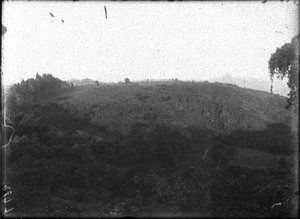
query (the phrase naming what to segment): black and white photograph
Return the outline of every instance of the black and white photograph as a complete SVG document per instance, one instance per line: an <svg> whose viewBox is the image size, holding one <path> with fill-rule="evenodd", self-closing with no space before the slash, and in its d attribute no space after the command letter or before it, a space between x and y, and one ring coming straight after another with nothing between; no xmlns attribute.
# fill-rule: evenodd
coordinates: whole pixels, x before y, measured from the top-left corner
<svg viewBox="0 0 300 219"><path fill-rule="evenodd" d="M101 218L106 217L163 218L167 217L200 218L299 218L299 125L298 121L299 57L299 0L259 1L12 1L2 1L1 74L1 168L2 172L1 217L10 218Z"/></svg>

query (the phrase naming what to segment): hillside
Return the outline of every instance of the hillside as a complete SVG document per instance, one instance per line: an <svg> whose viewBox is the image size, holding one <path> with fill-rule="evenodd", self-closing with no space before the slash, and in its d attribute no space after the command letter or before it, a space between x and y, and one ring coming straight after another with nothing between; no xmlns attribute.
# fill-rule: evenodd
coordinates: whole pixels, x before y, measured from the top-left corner
<svg viewBox="0 0 300 219"><path fill-rule="evenodd" d="M220 134L229 133L242 130L251 131L261 131L268 128L271 124L283 124L289 126L291 118L286 109L285 110L286 99L278 95L271 95L266 92L245 89L231 85L226 85L219 83L199 83L184 82L177 84L159 85L153 86L127 85L103 86L98 87L77 89L63 104L66 108L71 110L76 116L90 120L94 124L107 127L111 130L116 130L125 135L129 133L132 126L137 123L143 124L148 128L152 128L156 125L166 125L170 127L183 127L181 128L196 127L211 130L215 135Z"/></svg>
<svg viewBox="0 0 300 219"><path fill-rule="evenodd" d="M12 97L7 98L10 116L9 123L15 130L6 129L6 143L13 136L11 143L5 148L6 182L13 190L10 205L15 208L12 215L47 216L95 217L128 215L129 216L171 216L218 216L223 217L260 216L293 215L294 192L293 164L294 144L290 126L291 116L286 108L286 98L264 92L218 83L202 83L173 81L169 83L146 83L108 84L96 86L79 86L69 87L59 86L55 89L43 90L43 83L33 79L16 86L14 92L9 93ZM35 99L31 95L23 96L29 82L41 88L31 92ZM284 208L271 207L276 203L284 203Z"/></svg>

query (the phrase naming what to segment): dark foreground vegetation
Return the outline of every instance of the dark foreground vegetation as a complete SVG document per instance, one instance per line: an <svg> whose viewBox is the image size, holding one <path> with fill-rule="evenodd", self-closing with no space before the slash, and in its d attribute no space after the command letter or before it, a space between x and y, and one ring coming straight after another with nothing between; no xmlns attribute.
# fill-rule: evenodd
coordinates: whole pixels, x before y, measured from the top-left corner
<svg viewBox="0 0 300 219"><path fill-rule="evenodd" d="M14 192L9 195L10 202L6 204L7 209L13 209L6 215L17 216L84 217L117 216L167 216L268 217L297 216L298 191L295 185L296 175L293 157L295 150L294 134L289 125L291 117L285 107L285 98L229 85L202 83L184 83L178 82L166 85L141 86L137 84L98 86L86 88L72 87L59 80L49 76L47 82L38 76L29 83L24 82L11 88L6 100L7 107L6 118L7 124L13 128L6 128L6 143L10 142L4 149L5 183ZM269 167L259 169L233 162L238 156L237 149L255 150L263 158L264 153L274 157ZM31 89L31 94L25 89Z"/></svg>

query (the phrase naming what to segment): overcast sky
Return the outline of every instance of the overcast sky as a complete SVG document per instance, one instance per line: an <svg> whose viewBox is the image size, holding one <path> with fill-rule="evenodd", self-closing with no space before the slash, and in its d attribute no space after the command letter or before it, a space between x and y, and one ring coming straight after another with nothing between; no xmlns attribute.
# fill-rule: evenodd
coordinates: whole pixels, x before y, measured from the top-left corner
<svg viewBox="0 0 300 219"><path fill-rule="evenodd" d="M34 77L36 73L49 73L64 80L75 78L80 79L89 78L105 82L111 81L117 82L127 77L132 80L177 78L183 80L204 80L225 75L253 77L269 81L268 62L271 54L279 47L285 43L290 42L292 37L298 33L298 5L292 2L270 2L262 3L258 1L252 2L99 2L10 2L3 3L2 23L7 27L7 31L2 40L2 49L3 79L5 84L19 82L23 79ZM104 5L107 9L107 20L105 16Z"/></svg>

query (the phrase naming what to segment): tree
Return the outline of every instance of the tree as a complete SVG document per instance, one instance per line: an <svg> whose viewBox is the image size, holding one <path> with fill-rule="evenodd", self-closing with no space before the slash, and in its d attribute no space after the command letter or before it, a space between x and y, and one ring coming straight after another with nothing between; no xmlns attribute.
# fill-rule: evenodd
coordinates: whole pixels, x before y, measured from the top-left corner
<svg viewBox="0 0 300 219"><path fill-rule="evenodd" d="M42 78L37 72L36 74L36 80L38 81L42 80Z"/></svg>
<svg viewBox="0 0 300 219"><path fill-rule="evenodd" d="M129 78L125 78L124 80L125 84L131 83L130 82Z"/></svg>
<svg viewBox="0 0 300 219"><path fill-rule="evenodd" d="M7 32L7 28L6 27L2 25L2 36Z"/></svg>
<svg viewBox="0 0 300 219"><path fill-rule="evenodd" d="M272 84L274 75L277 75L277 78L283 79L284 77L288 77L288 85L291 90L290 90L287 108L288 108L297 101L299 82L298 83L299 67L299 35L294 37L291 42L284 44L281 48L277 48L275 53L272 54L269 61L270 78ZM271 83L271 94L272 92L272 85Z"/></svg>

